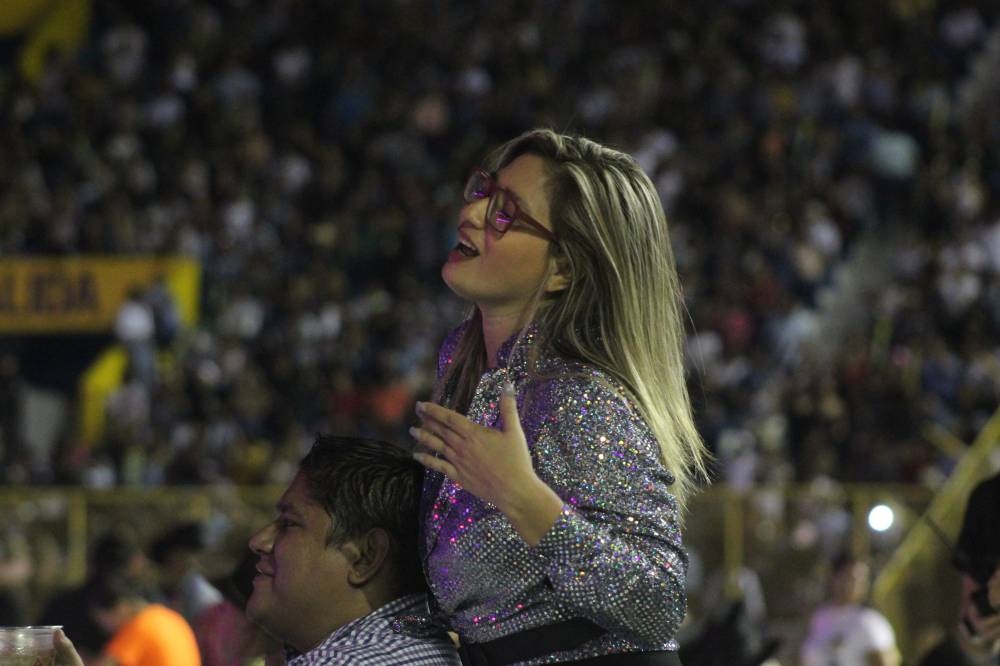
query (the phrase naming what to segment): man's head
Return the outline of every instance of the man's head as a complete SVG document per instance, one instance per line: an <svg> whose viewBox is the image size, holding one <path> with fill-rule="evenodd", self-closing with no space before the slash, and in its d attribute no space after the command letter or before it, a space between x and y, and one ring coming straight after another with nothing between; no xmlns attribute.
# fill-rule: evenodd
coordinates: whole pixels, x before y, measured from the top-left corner
<svg viewBox="0 0 1000 666"><path fill-rule="evenodd" d="M862 603L866 599L870 584L870 569L868 563L846 552L837 556L832 563L830 581L830 595L833 602L841 605Z"/></svg>
<svg viewBox="0 0 1000 666"><path fill-rule="evenodd" d="M316 646L334 630L400 596L422 588L416 545L418 505L423 468L390 444L358 438L320 437L300 464L298 474L278 502L276 518L251 538L249 547L258 555L257 574L247 606L247 616L302 653Z"/></svg>
<svg viewBox="0 0 1000 666"><path fill-rule="evenodd" d="M188 522L170 528L150 545L150 559L156 564L160 585L166 593L172 594L185 576L196 568L197 555L204 549L204 541L201 526L197 523Z"/></svg>
<svg viewBox="0 0 1000 666"><path fill-rule="evenodd" d="M131 539L123 533L110 531L101 536L95 544L91 553L91 561L90 566L94 578L101 578L118 575L133 581L141 581L146 574L147 568L147 560L141 548Z"/></svg>
<svg viewBox="0 0 1000 666"><path fill-rule="evenodd" d="M107 634L113 635L126 623L138 614L148 603L139 584L121 575L109 575L91 581L86 588L86 599L90 616Z"/></svg>

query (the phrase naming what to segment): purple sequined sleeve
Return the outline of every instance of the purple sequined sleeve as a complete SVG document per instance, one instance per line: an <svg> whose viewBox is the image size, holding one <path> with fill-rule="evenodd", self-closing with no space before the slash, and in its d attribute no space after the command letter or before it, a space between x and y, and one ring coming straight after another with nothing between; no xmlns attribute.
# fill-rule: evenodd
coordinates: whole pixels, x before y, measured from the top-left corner
<svg viewBox="0 0 1000 666"><path fill-rule="evenodd" d="M562 515L532 552L544 559L548 577L560 600L601 625L655 648L671 640L683 619L686 607L685 584L686 555L681 545L677 505L669 489L672 478L659 461L659 446L647 427L625 399L601 383L582 378L566 378L544 388L547 397L561 396L554 404L542 399L540 406L554 406L533 446L538 472L565 501Z"/></svg>

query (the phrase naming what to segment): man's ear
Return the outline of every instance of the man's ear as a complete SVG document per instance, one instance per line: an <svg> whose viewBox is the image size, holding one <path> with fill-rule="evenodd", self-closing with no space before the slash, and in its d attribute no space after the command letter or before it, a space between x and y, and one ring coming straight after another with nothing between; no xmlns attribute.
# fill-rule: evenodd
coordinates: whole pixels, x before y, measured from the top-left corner
<svg viewBox="0 0 1000 666"><path fill-rule="evenodd" d="M387 531L381 528L373 528L363 535L347 541L341 546L341 550L349 562L348 581L353 586L360 587L371 581L380 571L388 558L391 545L391 541Z"/></svg>

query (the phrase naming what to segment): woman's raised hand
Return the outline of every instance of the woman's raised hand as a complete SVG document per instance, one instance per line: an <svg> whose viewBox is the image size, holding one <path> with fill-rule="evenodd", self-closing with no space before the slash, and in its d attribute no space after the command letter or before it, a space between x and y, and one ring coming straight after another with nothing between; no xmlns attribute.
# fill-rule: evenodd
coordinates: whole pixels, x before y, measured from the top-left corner
<svg viewBox="0 0 1000 666"><path fill-rule="evenodd" d="M419 427L410 428L410 433L419 444L434 455L418 451L414 457L425 466L443 473L471 493L503 510L513 500L510 496L514 487L528 484L536 480L527 443L520 422L512 386L507 385L502 395L500 407L504 428L497 430L479 425L459 413L428 401L417 403L416 410L421 422Z"/></svg>
<svg viewBox="0 0 1000 666"><path fill-rule="evenodd" d="M414 452L414 457L426 467L443 473L470 493L494 505L506 516L529 545L535 545L555 521L562 509L562 501L535 473L527 443L519 418L513 386L507 384L499 403L504 426L499 430L478 425L459 413L433 403L417 403L417 413L422 423L409 432L426 451Z"/></svg>

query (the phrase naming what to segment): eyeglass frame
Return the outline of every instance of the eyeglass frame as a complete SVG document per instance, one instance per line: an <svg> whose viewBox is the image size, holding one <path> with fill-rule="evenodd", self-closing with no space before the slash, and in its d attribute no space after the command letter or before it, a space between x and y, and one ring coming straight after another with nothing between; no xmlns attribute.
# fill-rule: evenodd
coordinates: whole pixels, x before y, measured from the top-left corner
<svg viewBox="0 0 1000 666"><path fill-rule="evenodd" d="M520 220L526 223L546 239L555 244L560 243L557 235L523 210L518 203L516 195L508 189L499 186L494 176L481 167L475 167L470 171L463 188L463 199L467 204L484 199L488 199L488 203L484 218L484 222L498 233L501 237L509 231L515 221ZM511 221L504 229L496 225L497 215L504 210L498 206L490 215L491 208L493 209L497 193L502 193L507 197L514 207L514 213L511 217ZM478 177L489 183L489 189L486 193L473 192L470 196L470 187L472 179Z"/></svg>

